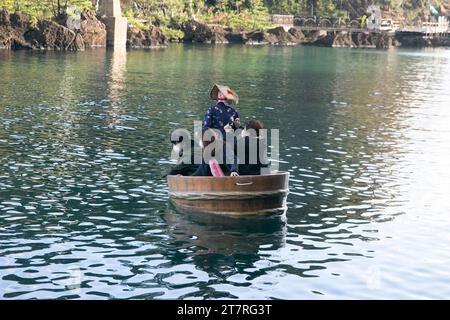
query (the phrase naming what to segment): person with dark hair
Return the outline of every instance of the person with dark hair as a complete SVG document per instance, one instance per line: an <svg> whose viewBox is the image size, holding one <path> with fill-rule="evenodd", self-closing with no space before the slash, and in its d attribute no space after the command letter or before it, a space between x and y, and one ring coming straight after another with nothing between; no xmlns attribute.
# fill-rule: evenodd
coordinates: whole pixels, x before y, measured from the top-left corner
<svg viewBox="0 0 450 320"><path fill-rule="evenodd" d="M263 137L260 136L260 131L263 127L262 123L257 120L253 119L245 122L245 129L241 132L241 137L235 145L235 154L237 154L238 160L238 171L240 175L261 175L261 167L267 167L268 163L265 152L262 156L259 150L265 150L266 143ZM239 149L243 147L243 149Z"/></svg>

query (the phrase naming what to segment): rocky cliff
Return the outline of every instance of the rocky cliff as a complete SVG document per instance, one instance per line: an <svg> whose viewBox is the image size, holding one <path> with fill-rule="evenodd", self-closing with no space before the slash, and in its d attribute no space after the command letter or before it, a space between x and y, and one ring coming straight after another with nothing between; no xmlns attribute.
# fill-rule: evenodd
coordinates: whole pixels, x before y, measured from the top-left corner
<svg viewBox="0 0 450 320"><path fill-rule="evenodd" d="M161 29L155 26L151 26L147 29L141 29L134 27L128 28L127 39L127 47L132 48L151 48L166 47L168 44L168 39L161 30Z"/></svg>
<svg viewBox="0 0 450 320"><path fill-rule="evenodd" d="M46 19L38 20L36 24L32 25L28 17L18 12L10 14L4 9L0 11L0 48L7 49L30 49L53 50L59 50L63 51L70 50L76 51L83 50L87 47L102 47L106 46L106 32L104 24L97 19L92 11L86 9L81 15L78 27L72 28L67 27L65 23L58 22Z"/></svg>
<svg viewBox="0 0 450 320"><path fill-rule="evenodd" d="M183 41L190 43L221 44L233 43L251 45L308 45L332 47L381 48L388 48L394 46L413 46L417 47L434 46L449 46L449 38L435 39L424 39L420 36L411 36L397 35L394 40L390 35L372 32L332 32L318 31L302 32L294 28L287 31L280 27L275 28L264 31L249 31L216 25L211 25L192 20L188 20L182 24L170 27L180 30L184 35ZM30 49L53 50L66 50L77 51L92 47L106 47L106 29L104 24L96 18L95 13L90 10L84 10L78 19L71 18L57 22L52 20L44 19L32 24L27 16L17 12L12 14L3 9L0 13L0 49ZM149 26L144 29L129 26L127 36L127 48L147 48L164 47L168 45L169 39L159 27Z"/></svg>
<svg viewBox="0 0 450 320"><path fill-rule="evenodd" d="M286 31L281 27L270 29L266 31L253 31L251 32L244 30L229 28L217 25L210 25L198 22L199 21L189 20L181 25L179 28L184 34L183 42L219 44L224 44L233 43L255 45L261 44L282 45L295 45L303 43L306 40L302 32L295 29L293 29Z"/></svg>

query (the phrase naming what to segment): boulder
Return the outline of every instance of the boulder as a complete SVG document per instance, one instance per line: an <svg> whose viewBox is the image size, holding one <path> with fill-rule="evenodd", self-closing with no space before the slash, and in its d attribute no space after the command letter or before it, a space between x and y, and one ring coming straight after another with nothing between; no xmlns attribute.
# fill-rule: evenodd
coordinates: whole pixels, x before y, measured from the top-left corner
<svg viewBox="0 0 450 320"><path fill-rule="evenodd" d="M26 41L21 31L18 30L11 27L0 26L0 49L33 49L32 45Z"/></svg>
<svg viewBox="0 0 450 320"><path fill-rule="evenodd" d="M10 17L9 13L4 7L1 11L0 9L0 26L5 26L7 27L11 26Z"/></svg>
<svg viewBox="0 0 450 320"><path fill-rule="evenodd" d="M107 34L105 25L100 21L96 17L93 11L86 8L81 14L80 33L83 39L84 43L86 47L106 47L106 36Z"/></svg>
<svg viewBox="0 0 450 320"><path fill-rule="evenodd" d="M177 30L182 30L182 24L180 22L173 18L171 18L169 23L168 26L169 28Z"/></svg>
<svg viewBox="0 0 450 320"><path fill-rule="evenodd" d="M193 42L206 43L211 42L212 32L208 25L198 22L194 20L188 20L182 24L181 29L184 33L184 38L183 38L185 42Z"/></svg>
<svg viewBox="0 0 450 320"><path fill-rule="evenodd" d="M230 41L228 39L226 35L227 33L223 27L221 26L215 25L211 25L210 27L212 32L211 43L216 44L228 44Z"/></svg>
<svg viewBox="0 0 450 320"><path fill-rule="evenodd" d="M33 48L31 44L27 42L22 33L28 28L29 24L29 19L25 16L18 12L10 15L7 10L3 8L0 12L0 49L31 49Z"/></svg>
<svg viewBox="0 0 450 320"><path fill-rule="evenodd" d="M44 49L55 50L82 50L84 47L76 47L77 43L74 43L76 38L76 33L73 31L53 21L49 20L40 20L36 29L32 29L25 33L25 39L30 42L38 43L40 47Z"/></svg>
<svg viewBox="0 0 450 320"><path fill-rule="evenodd" d="M296 43L302 43L306 41L306 38L302 31L298 30L294 28L290 28L288 32L292 38Z"/></svg>
<svg viewBox="0 0 450 320"><path fill-rule="evenodd" d="M127 47L134 48L150 48L163 47L167 46L168 42L167 38L159 27L154 26L150 26L149 29L145 29L143 30L136 27L129 28L127 34Z"/></svg>
<svg viewBox="0 0 450 320"><path fill-rule="evenodd" d="M304 36L301 32L291 28L287 33L283 27L277 27L272 29L267 30L265 38L268 40L270 44L285 45L295 45L300 43L304 41Z"/></svg>
<svg viewBox="0 0 450 320"><path fill-rule="evenodd" d="M311 34L309 40L307 44L318 46L331 47L333 43L333 35L330 33L323 33L319 31L318 31Z"/></svg>
<svg viewBox="0 0 450 320"><path fill-rule="evenodd" d="M371 33L365 32L356 32L352 34L352 40L356 47L375 47L374 43L374 40Z"/></svg>
<svg viewBox="0 0 450 320"><path fill-rule="evenodd" d="M356 46L352 39L352 32L345 32L338 31L334 32L327 32L325 33L321 32L317 32L310 37L308 44L317 46L334 47L356 47Z"/></svg>
<svg viewBox="0 0 450 320"><path fill-rule="evenodd" d="M81 34L80 33L76 33L75 39L69 47L68 50L73 51L84 51L86 46L83 38Z"/></svg>
<svg viewBox="0 0 450 320"><path fill-rule="evenodd" d="M273 44L278 42L278 38L275 35L261 31L255 31L246 34L245 41L246 44L254 45L265 44Z"/></svg>
<svg viewBox="0 0 450 320"><path fill-rule="evenodd" d="M19 12L16 12L10 15L10 23L12 27L20 30L24 31L30 28L30 21L29 17Z"/></svg>
<svg viewBox="0 0 450 320"><path fill-rule="evenodd" d="M355 45L353 42L352 37L352 33L350 32L333 32L332 35L333 39L332 43L332 47L355 47Z"/></svg>
<svg viewBox="0 0 450 320"><path fill-rule="evenodd" d="M230 28L227 30L226 28L225 31L224 37L226 41L222 42L223 43L228 43L243 44L247 43L248 39L246 33L240 30L234 30Z"/></svg>

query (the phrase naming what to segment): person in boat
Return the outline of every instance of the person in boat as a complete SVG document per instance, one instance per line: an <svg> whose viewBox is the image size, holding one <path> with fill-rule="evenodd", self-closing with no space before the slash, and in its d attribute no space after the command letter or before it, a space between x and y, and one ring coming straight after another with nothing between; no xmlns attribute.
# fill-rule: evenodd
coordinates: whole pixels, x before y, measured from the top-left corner
<svg viewBox="0 0 450 320"><path fill-rule="evenodd" d="M214 84L214 85L210 92L210 98L218 101L214 106L210 106L206 112L202 125L202 129L205 130L209 128L220 130L225 140L226 131L235 130L241 126L239 114L237 110L231 106L239 103L239 96L228 87L223 85Z"/></svg>
<svg viewBox="0 0 450 320"><path fill-rule="evenodd" d="M260 136L260 132L263 128L262 122L253 119L246 122L244 129L241 133L241 137L235 145L235 151L234 151L238 158L238 171L240 175L261 175L261 168L268 167L268 161L265 154L260 154L260 150L264 150L266 146L264 139ZM243 148L240 154L239 150L241 145Z"/></svg>
<svg viewBox="0 0 450 320"><path fill-rule="evenodd" d="M194 173L198 169L199 165L195 163L195 157L197 150L202 150L198 147L195 146L196 142L192 139L188 142L183 141L183 136L179 136L176 140L171 140L173 147L173 151L178 157L178 161L169 171L165 176L170 175L179 175L188 176Z"/></svg>
<svg viewBox="0 0 450 320"><path fill-rule="evenodd" d="M226 142L222 139L222 135L211 129L204 129L202 135L203 155L202 162L192 176L239 176L238 172L237 159L231 148L233 155L227 154ZM216 152L221 147L223 159L220 164L217 158ZM208 149L212 149L211 154L207 154ZM215 144L209 148L208 148L211 144Z"/></svg>

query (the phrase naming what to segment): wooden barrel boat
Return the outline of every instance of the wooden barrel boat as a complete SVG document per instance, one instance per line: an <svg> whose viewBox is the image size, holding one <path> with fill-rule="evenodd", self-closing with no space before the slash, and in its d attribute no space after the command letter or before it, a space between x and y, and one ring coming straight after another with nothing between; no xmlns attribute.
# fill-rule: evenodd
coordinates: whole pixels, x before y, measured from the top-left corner
<svg viewBox="0 0 450 320"><path fill-rule="evenodd" d="M177 209L183 211L208 213L237 216L285 214L286 210L286 202L289 189L289 172L275 172L270 174L257 176L219 177L178 176L168 175L168 183L170 200Z"/></svg>

